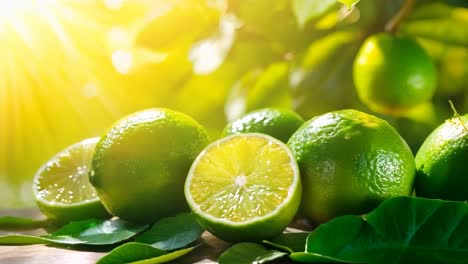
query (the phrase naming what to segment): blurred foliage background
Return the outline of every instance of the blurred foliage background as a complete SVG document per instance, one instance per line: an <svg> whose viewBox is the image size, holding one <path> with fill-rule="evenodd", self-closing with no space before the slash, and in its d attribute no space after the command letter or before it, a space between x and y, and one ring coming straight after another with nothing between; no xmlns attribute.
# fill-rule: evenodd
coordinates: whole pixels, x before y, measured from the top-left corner
<svg viewBox="0 0 468 264"><path fill-rule="evenodd" d="M270 106L291 108L307 119L332 110L351 108L373 113L357 100L352 78L352 63L358 49L367 36L384 30L385 25L401 7L403 0L362 0L351 9L334 0L30 0L0 0L0 200L0 208L33 206L31 180L36 170L53 155L67 146L84 138L100 135L116 120L134 111L152 107L167 107L187 113L203 124L210 132L212 139L216 139L227 122L253 109ZM468 0L419 0L411 13L398 28L398 33L416 37L438 65L438 91L432 101L401 117L380 116L393 124L415 151L430 132L452 114L447 100L451 99L462 113L468 112Z"/></svg>

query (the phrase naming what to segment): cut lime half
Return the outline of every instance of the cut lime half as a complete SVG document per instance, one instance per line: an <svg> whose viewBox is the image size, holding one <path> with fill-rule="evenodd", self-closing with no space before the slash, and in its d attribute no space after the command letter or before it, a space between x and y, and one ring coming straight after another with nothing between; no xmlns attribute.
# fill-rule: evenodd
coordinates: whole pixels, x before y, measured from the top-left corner
<svg viewBox="0 0 468 264"><path fill-rule="evenodd" d="M190 169L185 185L185 193L187 201L201 225L217 237L227 241L258 241L275 236L281 233L295 216L301 200L301 184L299 170L292 153L284 143L267 135L255 133L233 135L219 140L209 145L197 158Z"/></svg>
<svg viewBox="0 0 468 264"><path fill-rule="evenodd" d="M40 209L48 218L53 219L59 222L68 222L74 220L79 220L93 218L100 218L108 216L107 212L104 208L99 199L93 186L90 184L88 176L95 147L100 138L90 138L73 145L60 152L39 169L33 180L33 190L36 201Z"/></svg>

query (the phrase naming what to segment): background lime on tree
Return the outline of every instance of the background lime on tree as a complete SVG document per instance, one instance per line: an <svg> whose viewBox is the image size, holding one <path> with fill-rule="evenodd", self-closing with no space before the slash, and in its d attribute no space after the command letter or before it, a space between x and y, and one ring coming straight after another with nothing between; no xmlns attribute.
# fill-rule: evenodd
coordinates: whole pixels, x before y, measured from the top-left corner
<svg viewBox="0 0 468 264"><path fill-rule="evenodd" d="M384 30L386 24L399 12L405 0L360 1L350 9L335 1L289 0L226 0L226 5L216 6L197 0L159 1L105 1L104 5L97 1L65 2L47 7L59 26L50 25L46 16L37 10L39 2L30 0L35 3L25 9L14 1L0 1L0 6L9 12L0 12L0 24L7 25L0 34L1 42L0 57L12 57L12 64L7 67L6 60L0 61L0 70L6 81L0 84L0 177L3 208L34 203L30 190L32 175L50 157L67 146L82 139L99 135L115 120L134 111L155 106L167 107L187 113L200 122L214 139L219 136L227 122L258 108L277 107L293 109L307 120L314 116L338 109L351 108L371 112L358 98L354 84L352 70L355 56L366 38ZM467 109L465 62L467 51L467 2L462 0L419 0L401 21L396 31L416 40L436 63L438 74L436 96L427 102L429 111L423 111L425 115L412 113L399 117L380 116L395 125L416 152L424 137L450 115L446 99L451 98L463 114ZM27 36L34 41L33 50L15 32L19 24L14 17L26 18L20 23ZM62 9L73 10L74 20L68 19ZM64 43L62 35L53 29L62 28L69 41ZM97 38L89 39L90 31ZM163 44L160 40L161 34L165 36ZM420 125L424 126L426 132L421 132ZM184 17L190 18L190 23L185 22Z"/></svg>

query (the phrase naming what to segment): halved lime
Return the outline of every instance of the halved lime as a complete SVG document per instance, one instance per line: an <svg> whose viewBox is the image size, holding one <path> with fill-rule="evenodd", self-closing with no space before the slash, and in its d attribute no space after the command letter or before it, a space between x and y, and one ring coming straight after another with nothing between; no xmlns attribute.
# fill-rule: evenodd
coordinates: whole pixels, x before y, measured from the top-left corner
<svg viewBox="0 0 468 264"><path fill-rule="evenodd" d="M99 199L93 186L90 184L88 176L95 147L100 138L90 138L70 146L56 155L40 168L34 177L33 182L33 190L36 201L42 212L49 218L63 223L74 220L79 220L93 218L100 218L109 216Z"/></svg>
<svg viewBox="0 0 468 264"><path fill-rule="evenodd" d="M257 241L275 236L281 233L295 216L300 203L302 190L298 166L291 151L284 143L267 135L255 133L233 135L219 140L211 144L202 151L193 164L189 172L185 185L185 195L188 203L201 225L214 235L226 241Z"/></svg>

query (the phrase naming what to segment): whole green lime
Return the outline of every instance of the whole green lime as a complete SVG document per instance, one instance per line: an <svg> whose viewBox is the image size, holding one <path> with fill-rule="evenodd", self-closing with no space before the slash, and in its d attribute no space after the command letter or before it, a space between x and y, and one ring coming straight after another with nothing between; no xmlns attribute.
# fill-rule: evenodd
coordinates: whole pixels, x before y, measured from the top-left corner
<svg viewBox="0 0 468 264"><path fill-rule="evenodd" d="M304 124L290 139L288 143L297 160L301 173L303 185L302 212L313 222L321 223L335 217L346 214L361 214L369 212L385 199L401 195L411 195L415 174L415 163L411 150L395 129L382 119L356 110L342 110L325 114L314 118Z"/></svg>
<svg viewBox="0 0 468 264"><path fill-rule="evenodd" d="M167 109L148 109L130 115L116 122L97 144L92 163L92 170L90 174L90 181L96 189L99 196L106 209L114 215L133 222L150 223L160 218L188 210L184 195L184 183L191 164L199 153L209 142L206 130L192 118L184 114Z"/></svg>
<svg viewBox="0 0 468 264"><path fill-rule="evenodd" d="M363 44L355 59L353 70L354 81L358 95L362 102L374 111L385 114L399 115L418 105L430 100L434 94L437 82L436 77L436 68L434 63L421 46L413 39L406 37L394 36L387 33L379 33L368 38Z"/></svg>
<svg viewBox="0 0 468 264"><path fill-rule="evenodd" d="M304 122L303 118L296 113L290 110L271 108L264 108L249 113L239 119L232 122L225 127L222 135L224 136L241 133L261 133L269 135L286 143L290 137Z"/></svg>
<svg viewBox="0 0 468 264"><path fill-rule="evenodd" d="M416 195L422 197L464 201L468 200L468 193L466 189L468 185L468 173L465 166L468 159L468 131L466 125L468 122L468 114L459 118L457 117L448 120L433 131L423 143L416 156L416 161L417 175L415 185Z"/></svg>

